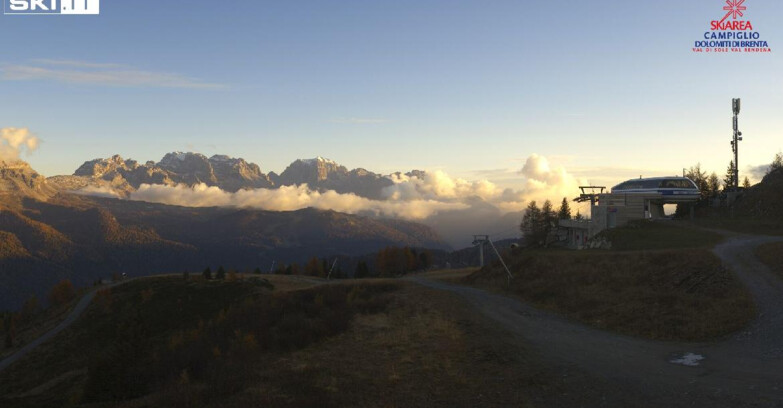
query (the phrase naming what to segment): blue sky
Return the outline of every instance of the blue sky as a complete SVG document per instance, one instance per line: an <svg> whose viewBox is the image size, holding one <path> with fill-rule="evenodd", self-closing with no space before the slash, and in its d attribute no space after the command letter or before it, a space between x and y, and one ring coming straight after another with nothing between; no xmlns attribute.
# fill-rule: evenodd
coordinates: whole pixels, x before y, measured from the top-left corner
<svg viewBox="0 0 783 408"><path fill-rule="evenodd" d="M690 50L714 20L722 17L723 0L637 2L633 1L338 1L246 1L242 2L103 0L99 16L0 16L0 127L28 127L43 141L38 151L25 159L45 175L70 173L84 161L117 153L142 161L160 159L166 152L180 150L228 154L259 163L263 171L280 171L293 159L323 155L348 166L386 172L416 168L437 169L469 179L487 178L513 188L525 158L537 152L576 176L605 184L637 175L675 174L697 162L722 175L730 159L730 98L743 98L741 166L767 164L783 146L783 89L781 55L783 43L783 1L746 0L747 18L774 50L771 54L696 54Z"/></svg>

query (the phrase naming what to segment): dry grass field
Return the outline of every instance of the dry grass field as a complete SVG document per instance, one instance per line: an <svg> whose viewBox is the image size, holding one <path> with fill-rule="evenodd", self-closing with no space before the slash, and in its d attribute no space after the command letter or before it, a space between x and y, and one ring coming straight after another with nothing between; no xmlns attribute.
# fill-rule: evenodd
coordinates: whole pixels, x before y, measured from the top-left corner
<svg viewBox="0 0 783 408"><path fill-rule="evenodd" d="M499 265L492 265L466 278L465 283L507 292L537 306L597 327L631 335L660 340L705 340L719 338L742 328L754 317L755 307L750 294L733 274L721 266L720 260L708 250L699 249L644 251L583 251L579 252L553 251L519 251L509 255L506 261L516 277L508 288L506 274Z"/></svg>
<svg viewBox="0 0 783 408"><path fill-rule="evenodd" d="M59 406L107 407L235 407L258 406L280 407L337 406L372 407L432 406L443 407L502 406L541 406L543 396L560 395L561 380L536 361L523 346L463 303L456 295L435 291L399 280L348 281L301 288L302 282L294 277L271 277L276 289L271 291L251 278L232 282L207 282L170 277L138 280L121 286L96 299L79 322L33 352L23 361L0 374L0 405L18 407Z"/></svg>

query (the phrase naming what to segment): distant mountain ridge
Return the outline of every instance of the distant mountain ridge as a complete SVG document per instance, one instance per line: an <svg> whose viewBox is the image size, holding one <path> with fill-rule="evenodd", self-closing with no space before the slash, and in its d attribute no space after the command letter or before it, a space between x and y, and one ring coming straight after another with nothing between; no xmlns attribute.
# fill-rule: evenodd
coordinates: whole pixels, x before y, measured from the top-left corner
<svg viewBox="0 0 783 408"><path fill-rule="evenodd" d="M274 211L213 207L194 208L72 194L62 190L64 185L133 187L128 179L135 183L152 178L161 181L226 183L240 179L260 184L265 180L257 166L223 156L203 157L171 154L159 162L142 164L117 157L87 162L76 172L81 175L44 178L24 162L0 163L0 309L17 307L33 293L43 299L48 288L61 279L67 278L77 285L85 285L97 279L124 272L133 276L184 271L196 272L207 266L245 269L259 267L266 269L274 262L305 262L309 257L356 256L377 251L389 245L444 249L450 248L430 227L409 221L383 219L312 209L293 211Z"/></svg>
<svg viewBox="0 0 783 408"><path fill-rule="evenodd" d="M112 185L121 186L125 183L137 190L141 184L177 185L182 183L192 185L203 183L209 186L216 186L227 191L235 192L243 188L269 188L273 186L268 176L262 173L258 165L223 155L215 155L209 158L199 153L172 152L167 154L157 163L151 161L141 164L131 159L125 160L119 154L106 159L97 159L85 162L74 172L73 176L84 177L93 180L99 179L112 182Z"/></svg>
<svg viewBox="0 0 783 408"><path fill-rule="evenodd" d="M235 192L243 189L272 188L307 184L310 188L321 191L334 190L340 193L351 193L371 199L382 199L382 189L393 184L390 178L361 168L350 170L334 161L319 157L312 159L298 159L293 162L279 175L274 172L267 174L263 173L258 165L240 158L235 158L224 155L214 155L208 158L200 153L186 152L173 152L167 154L158 162L148 161L143 164L131 159L124 159L119 155L91 160L84 163L70 176L57 176L49 178L51 182L62 189L78 190L89 186L107 188L113 190L120 196L126 196L143 184L169 185L185 184L191 186L202 183L208 186L215 186L230 192Z"/></svg>

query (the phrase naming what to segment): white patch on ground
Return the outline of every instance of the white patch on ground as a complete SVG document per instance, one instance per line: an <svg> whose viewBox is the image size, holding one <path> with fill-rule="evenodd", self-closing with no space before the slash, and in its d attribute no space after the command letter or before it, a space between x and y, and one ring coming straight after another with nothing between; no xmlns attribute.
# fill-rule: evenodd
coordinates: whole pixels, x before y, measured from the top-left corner
<svg viewBox="0 0 783 408"><path fill-rule="evenodd" d="M670 363L683 365L688 366L698 366L700 361L705 359L705 357L701 355L692 353L687 353L680 358L677 358L670 360Z"/></svg>

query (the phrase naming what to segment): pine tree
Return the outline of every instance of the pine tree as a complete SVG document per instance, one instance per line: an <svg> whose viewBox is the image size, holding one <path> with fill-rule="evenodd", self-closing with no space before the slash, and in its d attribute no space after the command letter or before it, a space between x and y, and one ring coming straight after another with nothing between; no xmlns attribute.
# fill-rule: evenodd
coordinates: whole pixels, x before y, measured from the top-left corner
<svg viewBox="0 0 783 408"><path fill-rule="evenodd" d="M212 275L211 268L209 267L207 267L202 273L203 278L206 280L210 280L213 278Z"/></svg>
<svg viewBox="0 0 783 408"><path fill-rule="evenodd" d="M520 228L524 235L526 240L530 244L540 244L546 237L547 231L545 227L547 223L544 213L541 208L540 210L535 201L531 201L527 207L521 223ZM551 202L550 204L550 211L551 209Z"/></svg>
<svg viewBox="0 0 783 408"><path fill-rule="evenodd" d="M731 160L727 169L723 181L724 191L730 190L733 187L734 183L734 162L735 161Z"/></svg>
<svg viewBox="0 0 783 408"><path fill-rule="evenodd" d="M750 188L751 186L751 184L747 176L744 179L743 184L743 188L746 189Z"/></svg>
<svg viewBox="0 0 783 408"><path fill-rule="evenodd" d="M323 266L317 257L313 256L305 265L304 274L311 276L323 276Z"/></svg>
<svg viewBox="0 0 783 408"><path fill-rule="evenodd" d="M720 181L716 173L712 172L708 178L707 183L707 189L710 197L716 197L720 190Z"/></svg>
<svg viewBox="0 0 783 408"><path fill-rule="evenodd" d="M422 251L419 255L419 264L421 268L422 269L426 269L430 267L431 263L431 254L427 251Z"/></svg>
<svg viewBox="0 0 783 408"><path fill-rule="evenodd" d="M367 263L364 261L359 261L357 264L354 275L354 278L359 279L367 277L369 274L369 269Z"/></svg>
<svg viewBox="0 0 783 408"><path fill-rule="evenodd" d="M696 166L690 167L686 173L686 177L692 180L700 190L702 198L709 196L709 190L707 180L707 176L706 172L701 170L700 162L695 165Z"/></svg>
<svg viewBox="0 0 783 408"><path fill-rule="evenodd" d="M415 251L406 246L403 251L403 256L405 264L405 272L410 272L414 271L418 269L418 258L415 253Z"/></svg>
<svg viewBox="0 0 783 408"><path fill-rule="evenodd" d="M568 201L566 197L565 198L564 196L559 209L557 218L562 220L566 220L571 219L571 209Z"/></svg>
<svg viewBox="0 0 783 408"><path fill-rule="evenodd" d="M226 272L224 268L221 266L220 265L216 273L216 279L220 280L224 280L226 276Z"/></svg>
<svg viewBox="0 0 783 408"><path fill-rule="evenodd" d="M767 174L768 174L776 170L783 168L783 153L779 152L777 153L776 153L774 158L768 169Z"/></svg>
<svg viewBox="0 0 783 408"><path fill-rule="evenodd" d="M584 218L581 214L579 210L577 210L577 212L574 218L576 220L583 220Z"/></svg>

